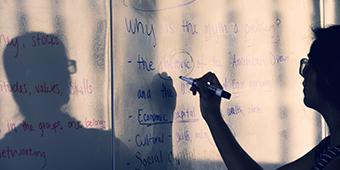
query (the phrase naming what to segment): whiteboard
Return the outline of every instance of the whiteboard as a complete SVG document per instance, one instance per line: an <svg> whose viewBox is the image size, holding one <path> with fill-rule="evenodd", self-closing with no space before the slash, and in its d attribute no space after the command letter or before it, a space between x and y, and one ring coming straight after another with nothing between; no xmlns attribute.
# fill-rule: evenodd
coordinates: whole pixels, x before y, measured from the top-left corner
<svg viewBox="0 0 340 170"><path fill-rule="evenodd" d="M307 54L312 40L312 27L320 26L321 21L319 1L297 0L278 1L264 0L253 1L245 0L234 1L218 0L214 1L194 0L180 0L164 1L146 0L142 1L132 0L118 0L113 3L114 11L114 100L115 160L117 169L227 169L220 156L208 129L200 114L198 97L191 94L188 85L177 78L182 75L197 78L209 71L214 72L220 80L224 88L232 93L232 100L222 100L222 116L243 148L266 169L272 169L298 158L311 149L324 135L320 116L304 106L302 90L302 77L298 74L299 60Z"/></svg>
<svg viewBox="0 0 340 170"><path fill-rule="evenodd" d="M0 49L1 53L0 70L0 169L13 170L23 169L36 170L70 170L76 169L89 170L98 169L109 170L113 168L112 148L113 144L111 114L110 41L110 14L110 5L108 0L74 0L70 1L66 0L55 1L49 0L32 0L28 1L16 0L0 0Z"/></svg>

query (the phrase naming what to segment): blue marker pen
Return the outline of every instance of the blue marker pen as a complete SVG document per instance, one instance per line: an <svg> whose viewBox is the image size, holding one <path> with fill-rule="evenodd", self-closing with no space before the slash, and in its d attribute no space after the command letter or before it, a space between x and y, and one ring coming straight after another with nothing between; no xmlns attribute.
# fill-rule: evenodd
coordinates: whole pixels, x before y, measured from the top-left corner
<svg viewBox="0 0 340 170"><path fill-rule="evenodd" d="M209 84L207 84L206 87L210 90L214 92L215 94L216 95L220 97L227 98L225 99L229 99L231 98L231 94L228 92ZM180 76L179 78L184 81L193 86L197 86L197 82L192 78L183 76Z"/></svg>

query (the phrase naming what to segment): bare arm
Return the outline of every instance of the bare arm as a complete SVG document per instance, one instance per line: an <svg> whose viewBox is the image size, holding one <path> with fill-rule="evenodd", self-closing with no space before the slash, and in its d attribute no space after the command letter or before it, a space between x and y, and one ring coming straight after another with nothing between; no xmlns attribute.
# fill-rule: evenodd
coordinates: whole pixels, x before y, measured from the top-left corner
<svg viewBox="0 0 340 170"><path fill-rule="evenodd" d="M192 87L193 94L195 95L198 90L200 97L200 107L202 115L208 126L210 130L216 145L228 169L233 170L259 170L263 168L248 155L248 154L239 144L234 137L229 128L222 118L220 109L221 99L218 97L205 87L208 82L218 88L222 88L222 86L219 82L215 74L209 72L202 77L197 80L197 87ZM278 169L280 170L298 170L311 169L314 162L315 152L315 147L305 155L295 161L283 166Z"/></svg>
<svg viewBox="0 0 340 170"><path fill-rule="evenodd" d="M211 132L216 145L225 163L230 170L258 170L262 169L241 147L236 140L222 118L216 118L214 119L206 120L207 123Z"/></svg>
<svg viewBox="0 0 340 170"><path fill-rule="evenodd" d="M200 106L203 118L204 118L211 132L216 145L228 169L233 170L258 170L262 169L241 147L236 140L231 132L229 128L224 121L221 115L220 108L221 99L215 95L209 90L205 88L205 84L208 82L215 86L215 87L222 88L221 84L219 83L217 78L214 74L209 72L201 78L197 79L197 87L193 87L192 90L195 95L197 90L200 94Z"/></svg>

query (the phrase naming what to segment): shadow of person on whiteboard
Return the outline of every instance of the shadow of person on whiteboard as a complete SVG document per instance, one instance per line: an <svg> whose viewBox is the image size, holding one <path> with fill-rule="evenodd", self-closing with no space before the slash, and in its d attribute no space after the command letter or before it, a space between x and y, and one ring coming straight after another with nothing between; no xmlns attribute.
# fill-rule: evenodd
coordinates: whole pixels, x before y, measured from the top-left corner
<svg viewBox="0 0 340 170"><path fill-rule="evenodd" d="M5 70L10 86L12 95L17 105L18 109L17 117L22 117L23 120L18 123L9 123L10 130L0 142L0 169L12 170L25 169L68 170L74 169L89 170L97 169L112 170L112 157L111 150L112 136L111 131L107 131L96 129L87 129L83 126L82 122L70 116L71 114L61 110L61 108L68 105L70 97L71 78L70 71L75 71L75 67L69 66L75 63L69 61L66 52L64 44L60 41L56 35L39 32L30 32L14 38L10 44L4 49L3 60ZM71 105L71 111L73 106L79 110L83 106L79 105ZM75 100L85 100L79 96L75 96Z"/></svg>
<svg viewBox="0 0 340 170"><path fill-rule="evenodd" d="M151 104L151 108L153 112L163 116L162 122L151 125L152 126L153 136L156 140L157 137L157 142L154 143L150 152L150 156L158 159L160 161L155 161L154 165L150 164L150 167L145 166L143 169L161 169L172 170L177 162L174 158L173 151L172 134L174 117L174 113L176 106L177 94L174 87L173 83L173 79L165 72L154 75L151 84L151 89L153 89L153 94Z"/></svg>
<svg viewBox="0 0 340 170"><path fill-rule="evenodd" d="M290 163L279 168L279 170L308 170L319 170L323 169L328 170L336 170L340 169L340 90L340 69L339 65L340 61L340 25L324 28L314 29L315 39L312 44L307 58L301 59L299 73L304 79L303 83L304 103L306 106L315 110L320 113L325 120L328 126L330 135L324 139L316 146L311 150L300 158ZM211 84L218 88L222 88L222 86L214 73L209 72L202 77L197 79L197 87L191 89L195 95L198 90L200 97L200 107L202 115L208 125L218 149L228 169L233 170L250 170L262 169L258 163L254 160L248 154L239 144L222 118L220 110L221 98L217 97L216 95L206 88L206 84Z"/></svg>

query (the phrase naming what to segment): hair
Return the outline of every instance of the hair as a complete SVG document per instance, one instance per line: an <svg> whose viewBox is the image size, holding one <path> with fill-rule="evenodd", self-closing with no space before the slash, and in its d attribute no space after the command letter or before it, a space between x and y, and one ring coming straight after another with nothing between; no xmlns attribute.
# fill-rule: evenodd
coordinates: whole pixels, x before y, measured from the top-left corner
<svg viewBox="0 0 340 170"><path fill-rule="evenodd" d="M317 75L317 87L323 97L330 103L339 109L340 109L340 98L339 100L340 92L340 82L339 78L340 72L340 25L336 25L326 28L318 28L313 30L315 38L315 41L313 42L309 56L309 61L315 70Z"/></svg>

